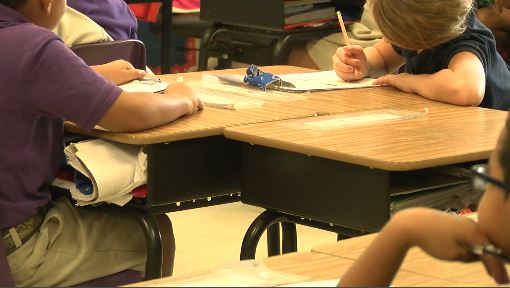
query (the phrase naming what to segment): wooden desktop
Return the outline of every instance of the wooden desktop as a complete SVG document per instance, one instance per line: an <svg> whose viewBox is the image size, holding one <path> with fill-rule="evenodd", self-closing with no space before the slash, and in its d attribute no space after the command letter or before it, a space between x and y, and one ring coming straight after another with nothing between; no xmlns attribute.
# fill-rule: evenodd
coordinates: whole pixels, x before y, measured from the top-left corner
<svg viewBox="0 0 510 288"><path fill-rule="evenodd" d="M115 133L98 130L85 132L70 124L66 126L68 130L122 143L143 145L148 155L148 195L141 207L157 214L231 202L240 200L239 191L243 192L243 202L316 219L328 229L330 223L341 224L364 231L375 231L389 218L388 180L392 170L418 169L422 167L486 159L494 147L495 139L506 117L506 112L476 108L456 107L431 101L419 96L402 92L390 87L310 93L307 99L288 102L267 101L261 108L234 110L207 107L202 111L160 127L137 133ZM295 119L299 121L308 117L360 111L373 111L378 109L406 109L416 111L429 111L428 116L411 119L412 129L402 123L377 127L376 131L349 129L342 130L336 136L323 138L320 131L304 132L280 126L282 120ZM284 66L270 66L261 69L276 74L312 72L303 68ZM182 75L187 83L201 78L201 72L170 75L161 75L162 79L171 83ZM337 193L336 187L357 181L356 193ZM290 180L282 167L302 168L298 177ZM455 143L444 152L441 148L445 141L451 141L453 136L458 137ZM207 72L244 74L244 69ZM364 207L353 215L349 209L339 211L343 207ZM360 143L368 146L356 152L355 147ZM447 154L458 150L463 153L457 155ZM430 153L431 159L419 158ZM377 160L379 152L385 158ZM335 198L339 205L331 205ZM368 218L361 211L372 214ZM459 128L450 122L457 121ZM420 140L425 146L420 149ZM259 162L256 166L247 163ZM281 198L281 191L287 191ZM263 202L272 203L268 207Z"/></svg>
<svg viewBox="0 0 510 288"><path fill-rule="evenodd" d="M244 142L242 160L242 202L268 209L252 223L246 234L241 251L241 259L253 258L258 240L265 229L276 223L285 222L283 248L285 252L295 251L295 229L287 222L298 223L333 231L346 236L351 236L378 231L390 217L391 194L397 178L408 172L410 176L427 168L469 163L487 159L494 148L500 131L507 117L507 112L475 107L459 107L437 103L392 107L393 110L405 113L417 113L416 117L378 123L323 129L306 125L310 122L331 119L338 116L345 117L349 113L231 127L225 129L225 136L230 139ZM388 109L363 111L367 115L385 113Z"/></svg>

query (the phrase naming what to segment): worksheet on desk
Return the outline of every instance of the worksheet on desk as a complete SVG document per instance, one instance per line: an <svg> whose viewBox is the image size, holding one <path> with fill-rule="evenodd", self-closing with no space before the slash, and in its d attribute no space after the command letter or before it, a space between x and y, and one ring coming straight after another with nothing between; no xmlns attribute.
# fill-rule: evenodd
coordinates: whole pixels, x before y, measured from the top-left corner
<svg viewBox="0 0 510 288"><path fill-rule="evenodd" d="M289 90L299 90L320 91L329 90L352 89L372 87L381 86L371 84L375 79L371 78L367 78L357 81L350 81L348 82L341 79L337 76L334 70L330 70L328 71L324 71L304 73L299 73L278 75L282 80L287 81L295 85L297 88L285 88Z"/></svg>
<svg viewBox="0 0 510 288"><path fill-rule="evenodd" d="M158 80L159 81L148 81L138 80L134 80L127 83L118 86L122 89L127 92L141 92L156 93L164 91L169 85L167 82Z"/></svg>

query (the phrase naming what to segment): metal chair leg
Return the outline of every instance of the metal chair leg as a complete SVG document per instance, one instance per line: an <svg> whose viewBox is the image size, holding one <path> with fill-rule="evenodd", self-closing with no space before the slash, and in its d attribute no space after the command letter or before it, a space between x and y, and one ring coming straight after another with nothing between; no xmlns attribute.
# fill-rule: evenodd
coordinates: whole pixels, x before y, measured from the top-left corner
<svg viewBox="0 0 510 288"><path fill-rule="evenodd" d="M213 25L205 31L202 37L200 45L200 49L198 66L198 70L201 71L206 71L207 69L209 54L209 50L212 43L212 42L218 33L221 32L219 28L215 25Z"/></svg>
<svg viewBox="0 0 510 288"><path fill-rule="evenodd" d="M161 6L162 12L162 42L161 61L162 61L161 65L163 74L169 74L171 71L171 44L172 38L171 34L172 18L172 12L173 0L162 0L162 8Z"/></svg>
<svg viewBox="0 0 510 288"><path fill-rule="evenodd" d="M136 217L142 227L144 233L146 237L147 243L147 259L145 271L145 280L156 279L161 278L162 274L162 267L163 255L162 240L161 233L156 220L154 216L147 211L143 210L133 209L138 213L139 217Z"/></svg>

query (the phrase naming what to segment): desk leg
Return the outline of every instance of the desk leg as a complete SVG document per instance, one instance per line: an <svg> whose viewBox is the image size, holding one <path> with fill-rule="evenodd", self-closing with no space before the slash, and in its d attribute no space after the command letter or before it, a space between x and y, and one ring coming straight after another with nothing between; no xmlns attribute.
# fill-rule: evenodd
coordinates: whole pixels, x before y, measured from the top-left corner
<svg viewBox="0 0 510 288"><path fill-rule="evenodd" d="M280 255L280 234L279 223L282 223L283 231L283 253L295 252L297 249L297 241L295 224L286 222L287 218L287 215L270 210L266 210L257 217L252 223L245 234L242 245L240 259L242 260L255 259L256 249L259 241L264 231L268 230L268 256Z"/></svg>
<svg viewBox="0 0 510 288"><path fill-rule="evenodd" d="M269 257L289 253L297 251L297 237L296 226L294 223L286 222L281 222L282 231L281 246L282 252L280 249L280 224L276 223L268 227L267 232L267 239L268 255Z"/></svg>
<svg viewBox="0 0 510 288"><path fill-rule="evenodd" d="M276 223L271 225L267 228L267 243L268 257L279 255L281 254L280 245L280 223ZM255 247L257 246L256 244Z"/></svg>
<svg viewBox="0 0 510 288"><path fill-rule="evenodd" d="M282 246L283 254L295 252L297 251L297 236L296 227L295 223L287 222L282 222L282 228L283 232L282 239Z"/></svg>

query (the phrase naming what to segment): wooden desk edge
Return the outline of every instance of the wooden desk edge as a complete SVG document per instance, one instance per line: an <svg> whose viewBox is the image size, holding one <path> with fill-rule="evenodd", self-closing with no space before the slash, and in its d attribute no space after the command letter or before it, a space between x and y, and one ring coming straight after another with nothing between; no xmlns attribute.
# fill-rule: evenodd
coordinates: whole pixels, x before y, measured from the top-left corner
<svg viewBox="0 0 510 288"><path fill-rule="evenodd" d="M162 134L161 137L137 137L137 133L118 133L109 131L93 130L89 132L83 130L72 124L66 124L66 131L99 138L105 140L118 142L126 144L139 145L146 145L155 144L200 138L212 136L218 136L222 135L225 128L221 127L213 129L195 130L191 130L184 132L175 133L175 135Z"/></svg>
<svg viewBox="0 0 510 288"><path fill-rule="evenodd" d="M251 144L263 146L302 154L317 157L349 163L388 171L406 171L434 167L468 162L488 159L493 151L491 150L481 151L476 153L472 153L468 155L445 157L437 159L422 161L392 162L366 158L358 157L336 151L330 151L305 145L291 143L283 141L265 138L231 130L228 126L223 132L226 138Z"/></svg>

